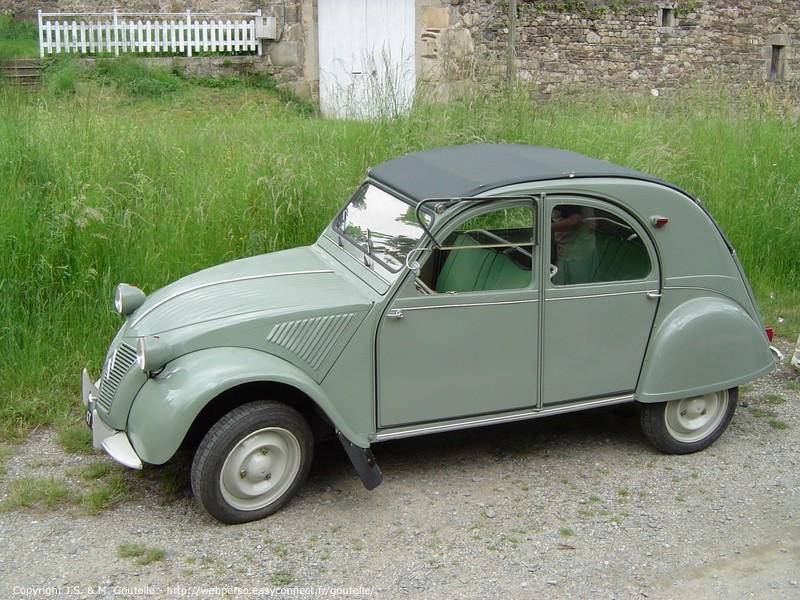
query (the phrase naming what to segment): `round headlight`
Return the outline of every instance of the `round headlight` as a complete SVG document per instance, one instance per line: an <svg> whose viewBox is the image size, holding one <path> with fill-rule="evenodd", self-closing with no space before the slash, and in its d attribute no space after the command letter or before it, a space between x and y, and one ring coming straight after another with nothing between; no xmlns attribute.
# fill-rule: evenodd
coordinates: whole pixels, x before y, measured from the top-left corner
<svg viewBox="0 0 800 600"><path fill-rule="evenodd" d="M142 371L149 373L160 370L170 359L170 348L156 336L147 336L138 338L136 351L137 357L137 364Z"/></svg>
<svg viewBox="0 0 800 600"><path fill-rule="evenodd" d="M121 315L126 316L132 313L144 303L146 296L144 292L135 286L124 283L119 283L114 290L114 306L116 311Z"/></svg>

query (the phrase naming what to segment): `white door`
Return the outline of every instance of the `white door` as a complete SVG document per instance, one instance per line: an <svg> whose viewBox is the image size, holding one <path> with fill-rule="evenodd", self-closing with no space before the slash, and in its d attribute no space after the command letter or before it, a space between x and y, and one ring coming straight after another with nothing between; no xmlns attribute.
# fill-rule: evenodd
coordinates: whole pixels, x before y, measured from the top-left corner
<svg viewBox="0 0 800 600"><path fill-rule="evenodd" d="M415 83L414 52L415 27L414 0L318 0L320 99L322 114L331 117L366 118L397 115L411 106Z"/></svg>

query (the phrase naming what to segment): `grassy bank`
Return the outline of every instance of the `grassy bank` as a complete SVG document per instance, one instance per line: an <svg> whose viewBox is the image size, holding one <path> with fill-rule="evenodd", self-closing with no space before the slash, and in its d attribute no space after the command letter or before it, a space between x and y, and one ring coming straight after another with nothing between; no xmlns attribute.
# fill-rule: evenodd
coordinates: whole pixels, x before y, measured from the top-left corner
<svg viewBox="0 0 800 600"><path fill-rule="evenodd" d="M476 93L445 106L422 104L406 117L369 123L322 120L305 115L262 87L237 85L205 87L169 80L157 94L122 86L106 73L87 79L66 70L59 84L38 96L23 96L0 87L0 289L4 298L0 309L0 428L7 434L16 427L75 420L80 367L89 366L96 372L119 319L111 310L111 290L117 281L133 282L150 291L191 271L230 259L312 242L360 179L365 167L401 153L440 145L481 141L541 144L575 150L658 175L700 197L725 230L748 271L766 319L787 335L796 335L800 321L800 237L800 132L781 106L755 102L731 107L723 96L708 93L678 100L659 98L634 99L600 95L538 102L521 92L510 96Z"/></svg>
<svg viewBox="0 0 800 600"><path fill-rule="evenodd" d="M28 21L17 21L5 14L0 14L0 61L7 58L26 57L34 57L38 56L38 39L37 26L34 22Z"/></svg>

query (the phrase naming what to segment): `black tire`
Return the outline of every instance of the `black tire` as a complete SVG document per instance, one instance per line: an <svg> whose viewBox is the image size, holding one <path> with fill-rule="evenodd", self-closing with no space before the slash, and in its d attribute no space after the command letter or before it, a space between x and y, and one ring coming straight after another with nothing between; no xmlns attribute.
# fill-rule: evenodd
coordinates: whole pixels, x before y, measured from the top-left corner
<svg viewBox="0 0 800 600"><path fill-rule="evenodd" d="M261 519L277 511L294 495L307 476L313 456L313 436L305 419L295 410L281 403L270 401L259 401L243 405L226 414L207 432L196 452L191 469L191 483L196 500L211 516L226 524L242 523Z"/></svg>
<svg viewBox="0 0 800 600"><path fill-rule="evenodd" d="M729 424L734 414L738 397L738 387L688 398L653 404L642 404L640 413L642 430L647 438L657 449L670 454L688 454L702 450L709 446L722 434Z"/></svg>

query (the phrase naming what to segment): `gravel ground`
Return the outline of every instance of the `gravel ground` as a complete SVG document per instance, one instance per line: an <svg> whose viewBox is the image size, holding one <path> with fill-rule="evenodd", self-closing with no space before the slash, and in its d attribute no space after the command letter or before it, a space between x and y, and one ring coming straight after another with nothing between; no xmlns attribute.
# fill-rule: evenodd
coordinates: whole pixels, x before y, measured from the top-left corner
<svg viewBox="0 0 800 600"><path fill-rule="evenodd" d="M385 481L371 493L364 489L337 443L320 445L306 488L282 511L263 521L237 526L221 526L196 507L189 490L187 461L178 472L178 492L167 495L158 484L158 475L134 472L115 466L130 484L130 497L94 516L71 503L55 508L36 506L0 511L0 596L4 598L61 596L78 598L289 597L461 598L503 595L512 598L800 598L800 465L794 450L800 446L800 376L788 366L791 343L777 341L788 357L774 374L744 388L732 426L711 448L691 456L666 456L652 449L640 433L635 405L498 427L381 444L374 449ZM66 455L52 431L37 431L5 457L0 496L7 499L12 483L22 477L65 481L75 491L85 484L76 473L88 464L114 464L102 454ZM163 551L163 557L148 563L119 554L125 543Z"/></svg>

